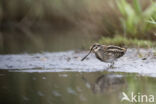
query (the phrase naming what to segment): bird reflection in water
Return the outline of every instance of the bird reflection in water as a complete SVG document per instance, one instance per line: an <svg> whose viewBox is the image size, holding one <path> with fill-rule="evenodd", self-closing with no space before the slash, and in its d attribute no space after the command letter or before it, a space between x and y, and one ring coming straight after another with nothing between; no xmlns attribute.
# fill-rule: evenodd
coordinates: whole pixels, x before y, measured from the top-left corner
<svg viewBox="0 0 156 104"><path fill-rule="evenodd" d="M91 84L84 76L83 79L85 82L90 84L93 92L96 93L109 93L121 90L126 84L125 81L124 77L122 75L118 75L111 74L107 75L103 75L99 76L93 84Z"/></svg>

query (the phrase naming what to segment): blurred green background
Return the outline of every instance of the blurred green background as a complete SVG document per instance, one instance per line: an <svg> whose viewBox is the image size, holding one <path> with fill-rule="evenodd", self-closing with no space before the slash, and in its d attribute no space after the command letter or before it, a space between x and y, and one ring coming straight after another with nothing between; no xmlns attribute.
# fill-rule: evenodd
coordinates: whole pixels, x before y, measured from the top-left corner
<svg viewBox="0 0 156 104"><path fill-rule="evenodd" d="M0 54L15 53L31 52L54 51L59 51L75 49L86 49L94 42L99 42L103 44L111 44L123 46L138 47L151 47L155 46L156 34L156 24L150 21L156 21L156 1L154 0L101 0L92 1L88 0L28 0L1 0L0 3Z"/></svg>

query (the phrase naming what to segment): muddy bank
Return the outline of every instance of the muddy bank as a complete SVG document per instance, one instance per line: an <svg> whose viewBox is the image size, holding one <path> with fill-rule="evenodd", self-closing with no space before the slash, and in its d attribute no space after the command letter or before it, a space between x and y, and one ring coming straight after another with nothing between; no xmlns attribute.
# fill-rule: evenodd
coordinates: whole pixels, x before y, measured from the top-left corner
<svg viewBox="0 0 156 104"><path fill-rule="evenodd" d="M127 53L115 63L115 67L112 69L108 69L108 68L110 64L101 62L95 58L94 54L91 54L84 62L80 61L82 57L86 55L87 53L87 51L70 51L62 52L48 53L48 52L33 54L20 54L12 55L14 54L4 55L0 55L0 69L9 69L9 71L15 71L34 72L60 72L67 71L86 72L102 71L106 70L108 71L123 72L129 72L134 73L132 72L138 73L142 75L156 76L156 66L155 68L156 62L156 58L153 53L154 53L154 50L152 49L149 50L141 49L139 51L136 49L128 49Z"/></svg>

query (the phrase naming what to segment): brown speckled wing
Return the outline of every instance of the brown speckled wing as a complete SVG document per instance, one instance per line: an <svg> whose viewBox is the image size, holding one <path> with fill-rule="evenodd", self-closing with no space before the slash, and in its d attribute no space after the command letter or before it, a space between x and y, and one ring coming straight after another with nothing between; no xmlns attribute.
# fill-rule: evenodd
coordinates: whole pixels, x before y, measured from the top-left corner
<svg viewBox="0 0 156 104"><path fill-rule="evenodd" d="M115 49L107 49L107 51L105 51L109 54L110 52L112 54L114 58L120 58L121 57L126 53L122 50L117 49L113 48Z"/></svg>
<svg viewBox="0 0 156 104"><path fill-rule="evenodd" d="M106 49L114 49L123 50L125 49L118 46L110 45L106 47L108 48Z"/></svg>

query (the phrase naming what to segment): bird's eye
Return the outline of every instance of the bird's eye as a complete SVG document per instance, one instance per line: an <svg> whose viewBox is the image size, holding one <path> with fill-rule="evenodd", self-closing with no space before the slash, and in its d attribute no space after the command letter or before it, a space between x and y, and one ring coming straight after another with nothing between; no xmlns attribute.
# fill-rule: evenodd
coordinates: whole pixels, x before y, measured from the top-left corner
<svg viewBox="0 0 156 104"><path fill-rule="evenodd" d="M95 47L96 50L98 47Z"/></svg>

